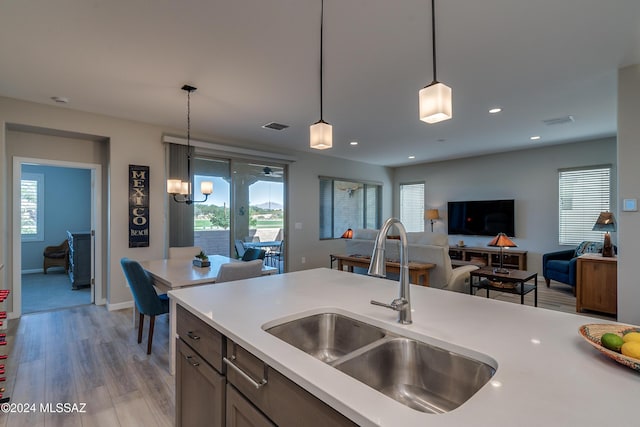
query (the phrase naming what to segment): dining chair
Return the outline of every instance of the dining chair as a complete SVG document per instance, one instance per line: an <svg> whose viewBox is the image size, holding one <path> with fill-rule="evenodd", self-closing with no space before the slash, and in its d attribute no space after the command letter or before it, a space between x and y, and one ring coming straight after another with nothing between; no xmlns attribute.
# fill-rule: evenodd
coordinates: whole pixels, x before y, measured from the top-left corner
<svg viewBox="0 0 640 427"><path fill-rule="evenodd" d="M279 246L275 249L270 250L267 254L268 261L267 264L272 266L278 268L278 273L281 273L281 263L284 252L283 251L283 246L284 240L281 240Z"/></svg>
<svg viewBox="0 0 640 427"><path fill-rule="evenodd" d="M235 248L237 257L235 258L242 258L246 250L246 248L243 242L239 239L235 239Z"/></svg>
<svg viewBox="0 0 640 427"><path fill-rule="evenodd" d="M130 286L139 315L138 343L141 343L143 329L144 315L148 315L150 318L148 337L147 354L151 354L152 343L155 320L155 316L168 313L169 311L169 300L166 294L158 295L153 285L153 281L141 265L136 261L126 258L121 258L121 265L125 276Z"/></svg>
<svg viewBox="0 0 640 427"><path fill-rule="evenodd" d="M262 276L263 260L259 259L250 261L244 262L233 262L220 265L220 268L215 283L226 282L251 278Z"/></svg>
<svg viewBox="0 0 640 427"><path fill-rule="evenodd" d="M263 260L264 260L266 253L266 251L262 249L254 248L247 248L241 259L243 260L241 261L250 261L258 259Z"/></svg>
<svg viewBox="0 0 640 427"><path fill-rule="evenodd" d="M169 247L169 258L189 259L193 258L202 251L201 247L197 246L190 246L186 247Z"/></svg>

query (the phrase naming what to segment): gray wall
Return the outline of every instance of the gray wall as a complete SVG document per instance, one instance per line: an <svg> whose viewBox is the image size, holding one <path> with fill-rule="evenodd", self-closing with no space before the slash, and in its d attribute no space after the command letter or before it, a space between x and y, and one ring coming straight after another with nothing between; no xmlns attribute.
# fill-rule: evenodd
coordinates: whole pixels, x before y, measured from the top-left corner
<svg viewBox="0 0 640 427"><path fill-rule="evenodd" d="M640 145L639 141L640 129L640 64L620 69L618 83L618 136L619 196L620 204L624 198L640 199L640 169L638 165L640 158ZM640 212L620 212L618 216L619 257L618 262L618 320L630 324L640 325L640 289L636 264L639 260L640 248Z"/></svg>
<svg viewBox="0 0 640 427"><path fill-rule="evenodd" d="M290 242L290 247L286 249L289 256L288 270L291 271L329 266L329 254L334 253L345 253L345 243L342 239L326 240L319 240L319 176L324 176L354 180L376 181L382 183L382 221L391 215L392 209L392 191L393 173L392 169L363 163L354 162L316 154L299 152L295 154L298 160L290 165L289 172L288 226Z"/></svg>
<svg viewBox="0 0 640 427"><path fill-rule="evenodd" d="M91 207L90 203L91 191L91 170L70 168L34 165L23 165L22 172L37 173L43 174L44 178L43 208L44 220L43 226L44 232L44 241L22 242L22 271L42 270L43 262L43 251L46 246L53 245L58 245L67 238L66 231L89 231L91 226Z"/></svg>
<svg viewBox="0 0 640 427"><path fill-rule="evenodd" d="M461 200L515 199L516 228L516 236L514 240L519 249L528 251L527 258L528 270L542 272L541 258L543 253L567 248L558 245L558 169L609 163L614 167L611 178L615 181L616 171L616 139L604 139L497 154L400 168L395 171L394 188L398 190L400 183L425 181L425 208L438 208L443 219L434 223L434 232L447 233L447 202ZM470 246L485 246L491 238L475 236L449 236L450 246L462 239ZM396 191L394 207L398 209L399 204ZM611 211L616 212L615 200ZM425 225L425 230L430 230L429 226ZM616 194L615 182L613 193ZM612 239L617 237L615 232Z"/></svg>

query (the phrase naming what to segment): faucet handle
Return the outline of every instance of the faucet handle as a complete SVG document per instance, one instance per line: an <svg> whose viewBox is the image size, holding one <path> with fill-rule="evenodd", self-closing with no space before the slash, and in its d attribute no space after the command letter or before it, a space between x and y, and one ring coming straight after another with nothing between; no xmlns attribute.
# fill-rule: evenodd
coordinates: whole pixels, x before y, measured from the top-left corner
<svg viewBox="0 0 640 427"><path fill-rule="evenodd" d="M402 298L398 298L396 299L395 299L389 304L384 303L373 300L370 301L371 304L388 308L397 311L401 311L408 303L407 299Z"/></svg>

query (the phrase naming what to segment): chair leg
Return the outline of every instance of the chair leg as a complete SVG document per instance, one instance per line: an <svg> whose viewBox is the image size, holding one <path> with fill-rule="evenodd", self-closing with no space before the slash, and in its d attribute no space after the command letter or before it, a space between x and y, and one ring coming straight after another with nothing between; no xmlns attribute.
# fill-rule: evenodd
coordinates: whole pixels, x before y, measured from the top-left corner
<svg viewBox="0 0 640 427"><path fill-rule="evenodd" d="M546 278L545 277L546 286L549 287L550 287L550 279Z"/></svg>
<svg viewBox="0 0 640 427"><path fill-rule="evenodd" d="M150 321L148 337L148 341L147 354L151 354L152 342L153 337L155 320L155 316L153 315L151 316L150 317Z"/></svg>
<svg viewBox="0 0 640 427"><path fill-rule="evenodd" d="M140 313L139 316L139 322L138 339L137 343L141 343L142 339L143 326L144 320L144 314Z"/></svg>

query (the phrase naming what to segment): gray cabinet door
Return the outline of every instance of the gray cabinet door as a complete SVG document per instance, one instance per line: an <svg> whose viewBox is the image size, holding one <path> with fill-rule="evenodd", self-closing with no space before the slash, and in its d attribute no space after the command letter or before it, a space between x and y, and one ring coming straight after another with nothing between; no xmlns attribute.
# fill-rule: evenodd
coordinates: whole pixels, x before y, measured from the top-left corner
<svg viewBox="0 0 640 427"><path fill-rule="evenodd" d="M275 427L275 425L249 402L232 386L228 384L227 386L226 407L226 427Z"/></svg>
<svg viewBox="0 0 640 427"><path fill-rule="evenodd" d="M225 378L216 371L195 352L181 340L177 338L176 369L176 427L194 427L203 426L220 427L224 426L225 408Z"/></svg>

